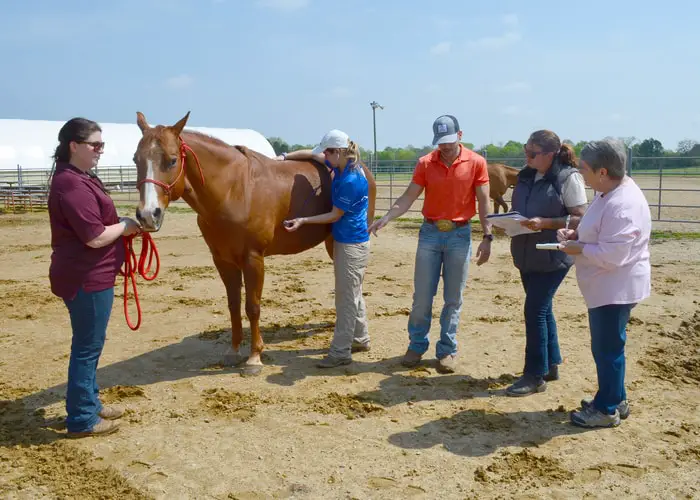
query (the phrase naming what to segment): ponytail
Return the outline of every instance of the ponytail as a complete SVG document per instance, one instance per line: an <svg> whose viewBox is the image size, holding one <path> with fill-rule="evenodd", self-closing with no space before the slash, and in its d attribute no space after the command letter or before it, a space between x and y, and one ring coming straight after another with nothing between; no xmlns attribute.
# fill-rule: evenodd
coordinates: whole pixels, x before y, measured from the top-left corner
<svg viewBox="0 0 700 500"><path fill-rule="evenodd" d="M356 162L359 160L360 156L359 146L353 141L349 139L349 144L347 149L345 153L346 157L354 162Z"/></svg>
<svg viewBox="0 0 700 500"><path fill-rule="evenodd" d="M568 144L562 144L557 155L559 160L561 164L571 166L577 169L577 161L576 157L575 152L572 146Z"/></svg>

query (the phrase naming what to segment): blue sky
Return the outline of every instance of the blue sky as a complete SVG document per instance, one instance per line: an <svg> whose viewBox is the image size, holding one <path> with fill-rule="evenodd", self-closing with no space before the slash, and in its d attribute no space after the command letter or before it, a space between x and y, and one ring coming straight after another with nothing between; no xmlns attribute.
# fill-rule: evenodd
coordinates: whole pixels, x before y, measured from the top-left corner
<svg viewBox="0 0 700 500"><path fill-rule="evenodd" d="M698 63L700 2L670 0L654 4L628 0L449 2L406 0L75 0L5 0L0 21L0 55L3 77L0 83L0 118L63 120L79 114L103 122L134 122L137 109L145 113L151 123L173 123L190 110L192 126L252 128L268 136L279 136L291 143L316 143L329 128L342 128L366 148L372 148L372 99L386 107L377 111L377 147L429 144L433 119L444 112L458 117L466 140L477 145L514 140L525 141L531 131L546 127L573 141L613 136L656 137L669 149L685 138L700 140L700 67Z"/></svg>

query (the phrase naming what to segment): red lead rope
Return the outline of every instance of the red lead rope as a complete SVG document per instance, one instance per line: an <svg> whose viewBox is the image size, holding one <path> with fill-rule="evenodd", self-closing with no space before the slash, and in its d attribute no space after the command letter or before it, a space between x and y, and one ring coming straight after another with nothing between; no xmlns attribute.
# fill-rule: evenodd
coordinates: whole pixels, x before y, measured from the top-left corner
<svg viewBox="0 0 700 500"><path fill-rule="evenodd" d="M137 274L147 281L153 281L157 276L159 271L160 263L159 254L149 232L144 232L142 235L142 243L140 256L137 262L133 244L136 235L125 236L123 239L125 252L124 268L120 270L120 275L125 276L124 285L124 312L127 323L131 330L136 331L140 326L142 318L142 313L137 291L136 282ZM129 317L128 308L129 280L131 282L136 304L138 317L136 325L132 324ZM156 265L153 274L149 276L154 257ZM147 266L145 261L148 260Z"/></svg>

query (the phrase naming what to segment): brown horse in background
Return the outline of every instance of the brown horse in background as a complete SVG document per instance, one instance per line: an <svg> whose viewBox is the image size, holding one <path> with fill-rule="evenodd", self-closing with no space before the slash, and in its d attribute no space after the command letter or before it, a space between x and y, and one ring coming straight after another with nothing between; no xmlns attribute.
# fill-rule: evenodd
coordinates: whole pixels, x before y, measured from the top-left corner
<svg viewBox="0 0 700 500"><path fill-rule="evenodd" d="M244 367L244 374L257 376L262 370L261 354L265 346L259 328L260 304L263 289L265 269L264 258L270 255L296 254L312 248L325 241L329 256L333 259L331 225L309 224L294 232L285 231L283 220L320 214L331 211L331 176L326 166L313 161L280 161L266 157L242 145L231 146L220 140L200 133L183 130L189 116L189 112L173 126L149 126L143 113L137 112L137 123L143 134L133 158L137 167L137 184L140 194L136 217L145 231L158 231L162 225L166 209L171 202L181 198L198 213L197 222L226 290L232 326L231 347L223 359L226 365L237 364L245 359L238 354L243 334L241 311L241 289L244 282L246 294L245 311L250 323L251 337L251 351ZM376 183L370 171L362 164L369 186L368 224L373 222L376 196Z"/></svg>
<svg viewBox="0 0 700 500"><path fill-rule="evenodd" d="M517 182L517 177L519 169L499 163L490 163L487 165L490 185L490 196L494 201L494 213L499 213L499 206L504 207L504 212L508 212L508 206L502 197L510 187L514 187Z"/></svg>

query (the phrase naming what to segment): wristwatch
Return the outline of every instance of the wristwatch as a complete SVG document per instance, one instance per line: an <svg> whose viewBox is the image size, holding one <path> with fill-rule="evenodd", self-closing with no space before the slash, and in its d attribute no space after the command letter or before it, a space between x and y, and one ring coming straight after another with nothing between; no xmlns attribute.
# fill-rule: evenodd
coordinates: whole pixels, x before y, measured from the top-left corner
<svg viewBox="0 0 700 500"><path fill-rule="evenodd" d="M492 234L484 234L483 239L488 239L489 241L493 241L494 239L494 235Z"/></svg>

